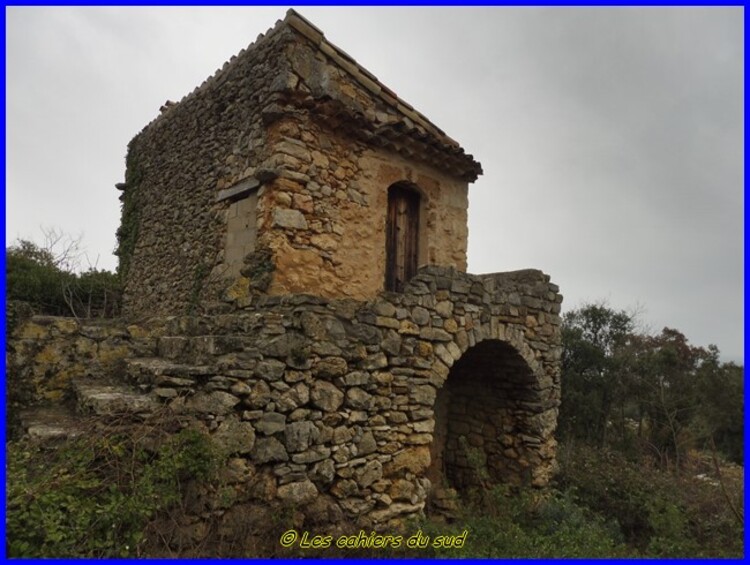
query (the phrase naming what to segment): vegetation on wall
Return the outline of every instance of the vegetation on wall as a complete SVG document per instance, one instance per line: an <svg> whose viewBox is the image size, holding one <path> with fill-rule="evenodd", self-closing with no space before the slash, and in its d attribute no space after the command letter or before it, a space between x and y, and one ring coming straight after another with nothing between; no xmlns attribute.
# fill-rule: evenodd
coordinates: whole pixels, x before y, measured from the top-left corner
<svg viewBox="0 0 750 565"><path fill-rule="evenodd" d="M123 281L125 280L135 248L139 233L140 219L140 206L139 202L140 192L140 187L143 177L143 173L138 156L138 135L128 145L126 160L125 187L122 195L121 222L116 232L117 246L114 253L119 258L118 274Z"/></svg>
<svg viewBox="0 0 750 565"><path fill-rule="evenodd" d="M259 243L255 250L245 258L244 265L241 270L241 274L250 280L250 286L257 291L264 292L270 286L274 269L273 256L272 251L268 248Z"/></svg>

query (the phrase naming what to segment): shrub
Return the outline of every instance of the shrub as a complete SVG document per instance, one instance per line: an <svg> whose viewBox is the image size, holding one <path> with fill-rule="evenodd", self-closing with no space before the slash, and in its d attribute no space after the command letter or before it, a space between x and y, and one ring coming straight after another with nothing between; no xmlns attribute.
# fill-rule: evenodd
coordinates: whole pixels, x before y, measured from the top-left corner
<svg viewBox="0 0 750 565"><path fill-rule="evenodd" d="M206 480L217 467L218 457L208 437L195 431L187 430L154 442L153 434L138 430L125 434L90 430L84 438L72 440L55 449L45 449L26 442L9 443L7 450L7 494L6 523L8 555L12 557L122 557L138 555L146 525L156 514L176 504L181 498L182 486L187 480Z"/></svg>
<svg viewBox="0 0 750 565"><path fill-rule="evenodd" d="M69 276L57 267L51 254L30 242L22 240L15 245L6 249L6 299L26 302L39 312L52 315L63 315L69 312L63 293L63 289L70 280Z"/></svg>
<svg viewBox="0 0 750 565"><path fill-rule="evenodd" d="M743 530L722 498L718 486L695 478L693 474L685 473L680 476L657 469L648 457L630 458L618 452L566 445L559 453L561 472L559 478L560 487L573 492L578 503L601 515L611 517L617 521L627 543L644 555L658 557L740 556L743 551ZM739 482L734 484L734 490L742 490Z"/></svg>
<svg viewBox="0 0 750 565"><path fill-rule="evenodd" d="M21 301L29 304L37 313L60 316L70 315L87 318L98 317L113 317L119 315L120 293L119 277L115 273L92 268L79 274L71 270L70 265L56 258L52 252L29 241L21 240L6 249L6 301Z"/></svg>
<svg viewBox="0 0 750 565"><path fill-rule="evenodd" d="M603 518L579 505L570 494L552 490L543 493L533 489L512 489L506 486L496 486L490 490L476 493L463 503L458 520L448 528L443 524L431 520L422 525L422 531L433 537L439 535L457 535L467 529L468 534L465 546L461 549L433 549L434 554L445 557L490 557L497 558L520 557L532 558L555 557L611 557L628 555L628 551L615 524L606 522Z"/></svg>

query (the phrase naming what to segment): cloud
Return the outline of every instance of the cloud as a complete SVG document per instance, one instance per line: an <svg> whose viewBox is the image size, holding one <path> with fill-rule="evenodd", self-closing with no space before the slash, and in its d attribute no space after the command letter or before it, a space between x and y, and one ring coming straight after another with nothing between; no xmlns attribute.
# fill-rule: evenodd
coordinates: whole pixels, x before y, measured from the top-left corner
<svg viewBox="0 0 750 565"><path fill-rule="evenodd" d="M717 343L727 358L743 359L743 102L744 34L742 8L303 8L299 10L336 43L480 159L486 172L470 190L469 268L476 273L538 267L551 274L566 297L565 308L605 296L618 308L642 303L652 327L672 326L684 331L695 344ZM39 237L39 225L55 225L70 233L84 232L84 242L101 267L114 268L114 234L120 219L115 183L122 180L127 142L155 116L164 101L180 99L285 14L282 8L90 8L10 7L7 11L7 74L8 158L6 238Z"/></svg>

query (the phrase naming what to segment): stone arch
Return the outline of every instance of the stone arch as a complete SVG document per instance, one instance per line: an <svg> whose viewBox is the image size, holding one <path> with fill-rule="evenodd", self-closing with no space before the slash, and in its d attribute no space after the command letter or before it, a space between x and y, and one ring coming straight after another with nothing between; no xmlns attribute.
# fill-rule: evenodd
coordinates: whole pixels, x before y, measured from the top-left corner
<svg viewBox="0 0 750 565"><path fill-rule="evenodd" d="M461 355L452 363L445 363L449 368L448 374L438 389L434 406L435 427L430 448L431 464L426 474L433 486L433 492L440 493L444 487L466 490L475 487L483 488L496 483L522 484L533 483L544 455L537 452L551 440L551 430L539 424L546 407L539 383L543 376L542 369L520 331L498 325L486 324L477 333L484 338L460 349Z"/></svg>

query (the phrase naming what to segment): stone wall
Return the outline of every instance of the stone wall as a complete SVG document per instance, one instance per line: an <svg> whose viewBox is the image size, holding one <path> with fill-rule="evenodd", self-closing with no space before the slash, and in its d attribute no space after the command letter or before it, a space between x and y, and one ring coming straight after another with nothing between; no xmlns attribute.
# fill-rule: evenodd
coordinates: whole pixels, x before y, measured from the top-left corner
<svg viewBox="0 0 750 565"><path fill-rule="evenodd" d="M6 342L6 391L7 425L10 436L17 435L21 413L38 407L68 402L74 398L74 385L93 380L100 382L109 382L125 376L126 359L156 354L158 336L164 327L158 319L140 325L121 323L110 320L102 322L81 321L71 318L44 316L34 316L18 324Z"/></svg>
<svg viewBox="0 0 750 565"><path fill-rule="evenodd" d="M310 292L327 297L371 298L384 289L386 258L386 220L388 187L398 182L408 181L420 191L422 203L420 214L420 264L438 264L466 270L467 222L467 183L450 177L431 167L414 163L380 149L374 150L353 138L327 131L308 116L307 120L285 119L270 131L269 139L280 139L273 147L281 175L264 189L258 207L259 243L273 252L273 278L267 290L270 294Z"/></svg>
<svg viewBox="0 0 750 565"><path fill-rule="evenodd" d="M265 128L262 102L283 85L276 80L285 63L280 57L283 43L291 38L289 30L277 29L262 37L180 102L164 108L162 114L140 132L129 145L123 200L127 200L118 237L120 264L127 263L123 301L125 313L134 316L147 316L186 313L202 302L217 294L223 288L225 275L224 254L230 203L216 200L220 191L254 175L266 156ZM132 250L124 244L132 240Z"/></svg>
<svg viewBox="0 0 750 565"><path fill-rule="evenodd" d="M404 518L423 513L430 497L444 481L459 490L491 481L545 486L554 470L555 441L553 435L559 402L560 294L545 274L533 270L478 276L448 268L426 267L411 281L403 293L383 293L371 301L321 298L309 295L258 296L241 311L223 315L170 317L155 322L141 352L125 360L125 380L145 400L131 402L135 406L165 405L191 425L209 433L230 454L233 467L245 478L237 483L224 521L238 520L237 513L255 507L294 506L308 524L324 522L351 523L383 529L397 526ZM22 342L53 334L37 322L19 329L16 340ZM69 332L54 348L75 351L83 328ZM40 358L28 362L32 375Z"/></svg>
<svg viewBox="0 0 750 565"><path fill-rule="evenodd" d="M407 181L421 193L419 263L466 268L468 185L482 169L441 131L390 92L310 26L291 15L181 101L170 105L129 144L122 224L119 233L121 266L126 272L123 302L126 315L171 315L200 311L230 288L230 297L247 296L249 291L277 294L306 292L328 297L372 298L384 288L387 190L394 183Z"/></svg>

